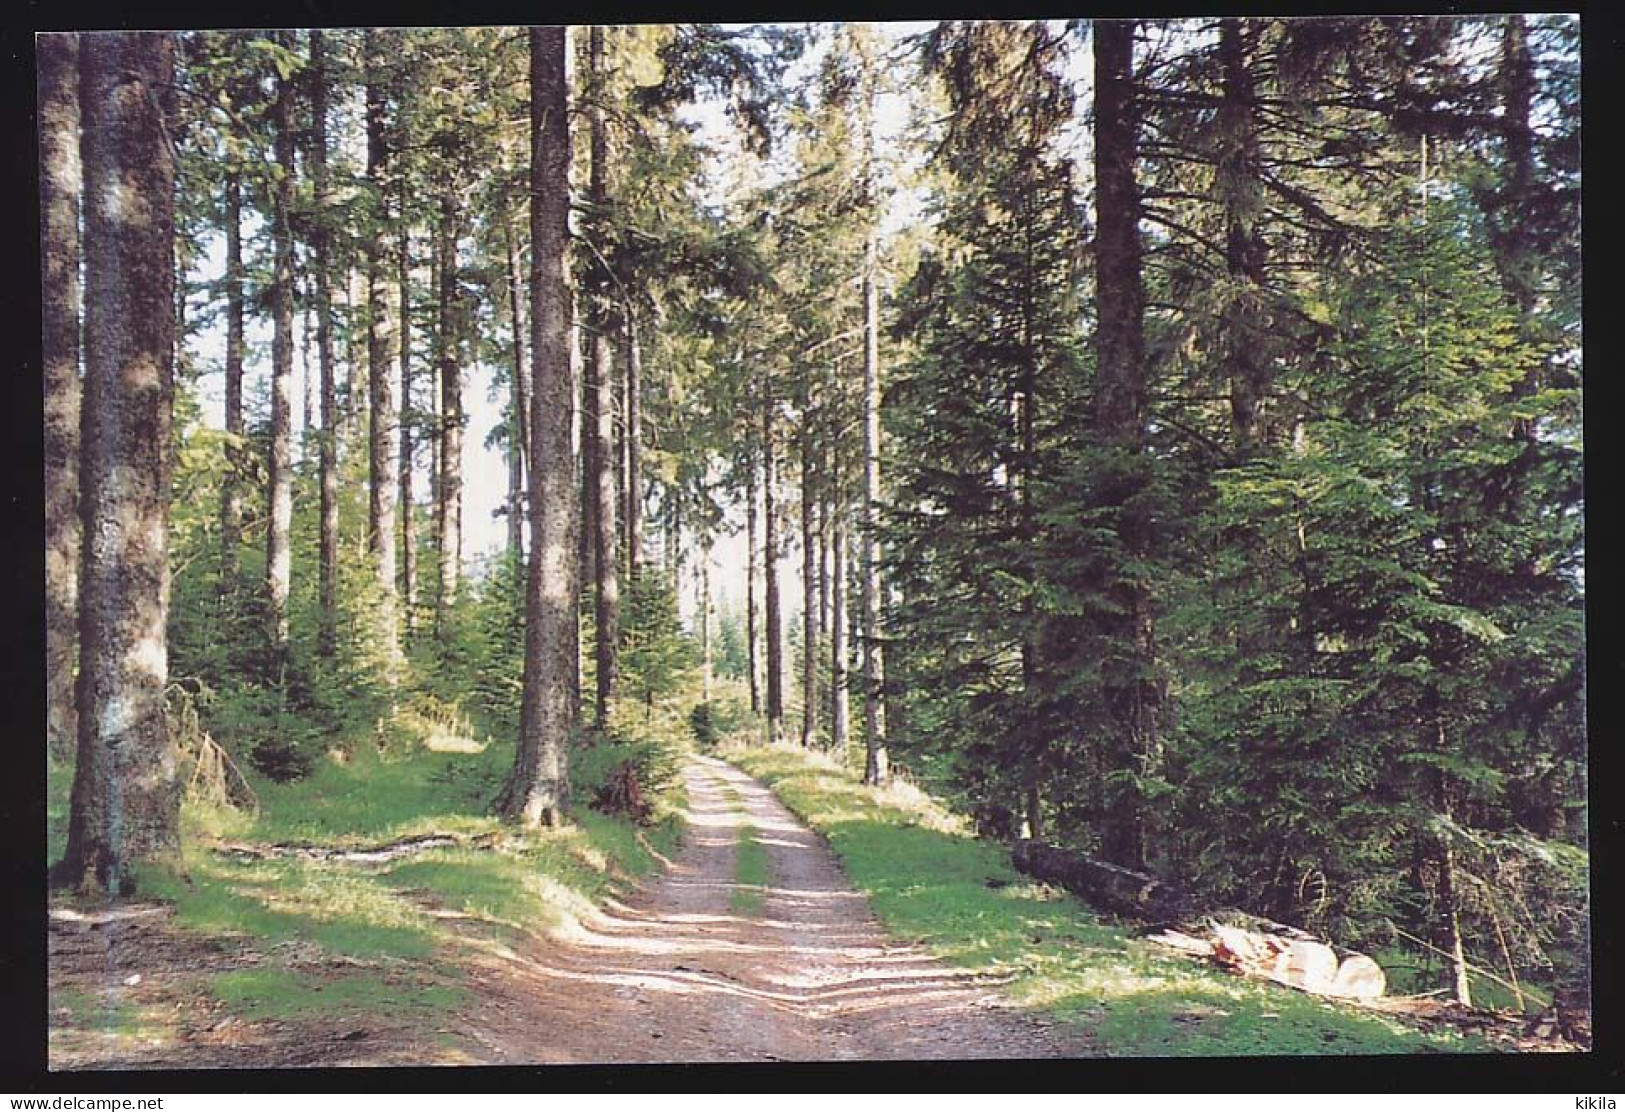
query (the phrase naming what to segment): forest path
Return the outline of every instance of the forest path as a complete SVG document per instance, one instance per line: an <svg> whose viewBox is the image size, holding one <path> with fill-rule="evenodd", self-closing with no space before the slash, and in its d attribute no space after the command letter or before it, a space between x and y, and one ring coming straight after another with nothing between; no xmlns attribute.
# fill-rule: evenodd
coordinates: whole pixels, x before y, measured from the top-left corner
<svg viewBox="0 0 1625 1112"><path fill-rule="evenodd" d="M503 1063L581 1063L1064 1057L1086 1049L1063 1047L1052 1030L1002 1001L985 981L947 966L914 947L892 942L841 871L831 850L789 812L764 785L720 760L697 756L684 769L690 812L685 842L669 870L623 903L615 903L566 941L526 943L522 952L494 951L473 974L480 1005L465 1029L486 1060ZM768 880L755 904L740 898L736 870L742 829L748 825L768 861Z"/></svg>

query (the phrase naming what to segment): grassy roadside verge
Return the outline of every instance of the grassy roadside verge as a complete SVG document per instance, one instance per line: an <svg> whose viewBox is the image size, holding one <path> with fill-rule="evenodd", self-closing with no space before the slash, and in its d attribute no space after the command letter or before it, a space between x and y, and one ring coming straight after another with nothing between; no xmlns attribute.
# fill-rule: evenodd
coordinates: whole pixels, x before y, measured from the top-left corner
<svg viewBox="0 0 1625 1112"><path fill-rule="evenodd" d="M369 1045L442 1048L456 1061L453 1016L476 1001L466 983L473 946L558 930L656 870L675 849L681 832L679 788L658 799L654 822L645 828L587 809L591 784L578 784L571 825L556 831L521 832L504 826L486 812L512 759L511 749L443 736L407 721L382 751L370 738L319 760L310 777L279 785L248 772L261 806L257 815L190 801L183 807L183 871L143 873L138 897L172 905L161 947L132 938L127 944L143 975L133 984L92 967L74 973L68 960L53 964L51 982L53 1046L95 1059L163 1058L196 1047L199 1032L225 1028L289 1042L334 1039L365 1028ZM231 844L305 843L327 847L375 846L433 831L488 842L438 848L376 864L284 857L249 859L228 852ZM67 769L49 771L48 851L59 855L66 821ZM586 766L611 764L615 754L596 751Z"/></svg>
<svg viewBox="0 0 1625 1112"><path fill-rule="evenodd" d="M792 748L730 748L720 755L769 785L798 816L826 838L891 935L918 943L953 964L1011 978L1006 990L1019 1002L1074 1025L1100 1056L1375 1054L1484 1050L1456 1036L1423 1034L1388 1019L1269 984L1231 977L1160 951L1127 929L1104 922L1072 897L1031 883L1013 870L1003 847L971 837L957 819L919 791L902 784L882 792L864 788L855 774L831 761Z"/></svg>

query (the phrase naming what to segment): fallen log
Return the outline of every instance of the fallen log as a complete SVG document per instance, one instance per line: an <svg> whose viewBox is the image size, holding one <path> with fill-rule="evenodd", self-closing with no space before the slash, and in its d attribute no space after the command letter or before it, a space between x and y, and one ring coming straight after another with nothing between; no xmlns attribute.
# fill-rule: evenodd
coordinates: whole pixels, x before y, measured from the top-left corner
<svg viewBox="0 0 1625 1112"><path fill-rule="evenodd" d="M380 845L365 847L342 847L324 846L307 843L282 843L267 845L255 845L243 843L226 843L217 847L218 851L241 859L258 860L277 858L295 858L318 861L337 861L349 863L381 863L438 848L469 846L477 848L491 848L501 840L500 833L488 833L471 838L454 834L437 833L409 837Z"/></svg>
<svg viewBox="0 0 1625 1112"><path fill-rule="evenodd" d="M110 924L134 920L167 917L174 908L165 904L140 904L82 911L71 907L55 905L48 910L50 924L72 924L82 931L104 927Z"/></svg>
<svg viewBox="0 0 1625 1112"><path fill-rule="evenodd" d="M1065 888L1101 910L1123 916L1154 920L1177 919L1195 912L1195 906L1190 898L1157 878L1056 845L1023 838L1016 842L1012 851L1013 865L1022 873Z"/></svg>

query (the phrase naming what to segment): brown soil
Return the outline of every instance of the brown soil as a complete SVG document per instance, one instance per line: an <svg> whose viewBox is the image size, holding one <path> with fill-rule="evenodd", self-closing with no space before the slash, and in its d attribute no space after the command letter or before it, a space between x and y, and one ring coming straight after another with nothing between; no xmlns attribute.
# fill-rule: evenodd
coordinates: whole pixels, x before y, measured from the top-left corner
<svg viewBox="0 0 1625 1112"><path fill-rule="evenodd" d="M850 886L828 847L789 813L763 785L721 761L699 757L685 769L691 823L682 851L664 876L563 943L539 943L483 961L476 977L481 1004L467 1029L488 1061L507 1063L634 1062L1060 1057L1085 1053L1086 1046L1065 1044L1053 1028L1002 1003L988 983L938 962L916 948L889 942L861 895ZM748 821L769 857L771 882L759 912L744 917L731 909L739 828ZM729 800L725 785L742 797L742 815Z"/></svg>
<svg viewBox="0 0 1625 1112"><path fill-rule="evenodd" d="M991 982L949 968L914 947L890 942L823 842L792 816L763 785L720 761L699 757L685 769L691 820L681 851L662 876L561 939L493 939L486 924L441 911L473 946L457 957L474 1004L429 1026L398 1015L316 1016L284 1021L250 1021L233 1015L207 991L212 976L265 963L297 967L314 978L354 973L359 962L335 960L313 945L292 941L273 946L176 930L161 906L106 921L52 917L49 946L51 986L50 1064L53 1069L97 1069L336 1065L591 1063L970 1058L1047 1058L1089 1054L1086 1043L1001 1001ZM770 859L770 882L758 909L744 916L733 910L738 831L747 822ZM385 961L367 969L387 978L414 972Z"/></svg>

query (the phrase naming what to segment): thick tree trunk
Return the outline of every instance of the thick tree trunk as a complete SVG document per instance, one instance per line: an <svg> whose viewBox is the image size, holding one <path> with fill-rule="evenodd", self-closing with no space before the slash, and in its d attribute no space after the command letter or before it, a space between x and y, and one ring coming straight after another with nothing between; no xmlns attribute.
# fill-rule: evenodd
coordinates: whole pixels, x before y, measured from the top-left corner
<svg viewBox="0 0 1625 1112"><path fill-rule="evenodd" d="M42 348L44 381L45 587L47 738L50 754L64 760L73 754L77 736L74 689L80 537L79 505L80 401L79 362L79 36L75 33L49 33L38 36L42 279Z"/></svg>
<svg viewBox="0 0 1625 1112"><path fill-rule="evenodd" d="M531 541L526 584L526 627L520 736L515 767L500 809L527 825L559 825L568 801L567 748L576 719L576 700L572 688L578 650L576 527L576 487L571 447L572 402L569 289L567 268L570 146L566 68L567 28L553 26L530 29L531 137L531 319L534 378L530 426L533 438L529 459Z"/></svg>
<svg viewBox="0 0 1625 1112"><path fill-rule="evenodd" d="M525 496L524 483L526 448L529 442L528 427L529 373L525 359L524 324L522 309L523 282L512 226L504 216L503 230L508 272L509 308L513 349L513 363L510 397L513 418L509 434L509 465L508 546L515 559L521 558L524 550L524 530Z"/></svg>
<svg viewBox="0 0 1625 1112"><path fill-rule="evenodd" d="M1230 18L1220 21L1221 102L1219 109L1219 144L1215 180L1225 224L1226 267L1230 283L1220 325L1223 362L1229 379L1232 432L1236 447L1244 454L1251 451L1259 438L1262 407L1270 385L1270 370L1264 342L1269 330L1265 303L1267 251L1260 224L1264 212L1261 153L1256 116L1257 100L1253 70L1256 26L1253 20Z"/></svg>
<svg viewBox="0 0 1625 1112"><path fill-rule="evenodd" d="M818 547L814 525L814 510L817 496L813 475L812 435L809 428L803 429L801 459L802 470L800 522L801 526L803 609L803 653L802 686L803 709L801 729L801 745L810 749L816 742L818 697L817 686L819 653L818 648L818 615L820 607L817 576Z"/></svg>
<svg viewBox="0 0 1625 1112"><path fill-rule="evenodd" d="M465 422L462 401L457 292L457 245L459 217L455 195L449 190L441 195L438 235L439 267L439 304L440 446L437 491L438 576L439 580L435 619L436 636L443 639L450 636L449 614L456 601L460 579L463 477L463 430Z"/></svg>
<svg viewBox="0 0 1625 1112"><path fill-rule="evenodd" d="M1149 392L1143 326L1144 304L1139 188L1136 171L1139 112L1133 74L1134 21L1106 20L1095 22L1096 129L1095 133L1097 302L1099 306L1095 427L1099 441L1119 453L1117 465L1129 471L1143 453ZM1125 576L1110 590L1122 618L1112 621L1107 640L1115 647L1111 658L1103 662L1106 702L1120 746L1108 758L1108 769L1148 776L1158 759L1160 694L1155 678L1154 629L1149 591L1142 578ZM1124 788L1109 803L1102 850L1109 859L1134 869L1144 866L1146 802L1134 789ZM1148 556L1149 524L1144 511L1125 495L1119 526L1124 550L1130 560Z"/></svg>
<svg viewBox="0 0 1625 1112"><path fill-rule="evenodd" d="M330 240L327 222L330 200L327 161L327 84L324 32L315 29L310 33L313 136L311 156L317 212L314 235L318 359L320 379L319 497L320 501L319 547L319 604L321 619L318 647L321 654L331 656L335 649L339 542L338 440L339 436L333 344Z"/></svg>
<svg viewBox="0 0 1625 1112"><path fill-rule="evenodd" d="M180 786L176 754L164 717L164 691L167 678L167 506L173 384L173 306L174 166L161 109L174 79L174 39L169 34L107 32L84 36L80 50L81 158L84 172L85 370L82 422L82 556L78 744L66 854L55 873L57 882L91 892L128 892L132 867L143 860L178 857Z"/></svg>
<svg viewBox="0 0 1625 1112"><path fill-rule="evenodd" d="M235 586L240 570L242 498L238 477L238 461L230 456L241 451L244 434L243 390L245 309L243 281L244 271L241 244L241 174L234 165L227 169L225 187L225 232L226 240L225 287L227 300L224 399L224 423L229 445L228 454L229 463L223 478L221 525L222 547L221 574L222 594Z"/></svg>
<svg viewBox="0 0 1625 1112"><path fill-rule="evenodd" d="M399 514L401 534L401 594L405 633L409 638L416 633L416 612L418 596L418 547L415 493L414 457L416 449L413 428L412 393L413 377L411 355L411 233L405 217L405 199L403 186L397 280L400 316L400 443L398 463L399 475Z"/></svg>
<svg viewBox="0 0 1625 1112"><path fill-rule="evenodd" d="M377 596L376 633L387 662L387 679L392 688L399 680L399 622L396 581L395 492L398 480L397 441L397 407L394 392L394 343L387 239L381 226L363 237L367 276L369 455L368 548L372 555ZM371 30L364 33L367 181L376 202L379 225L387 225L390 191L387 180L389 157L386 132L386 96L381 75L386 45L379 41L379 33Z"/></svg>
<svg viewBox="0 0 1625 1112"><path fill-rule="evenodd" d="M756 591L757 571L757 469L753 454L748 462L746 475L747 576L746 589L746 629L750 706L753 715L761 713L761 699L759 673L757 595Z"/></svg>
<svg viewBox="0 0 1625 1112"><path fill-rule="evenodd" d="M272 355L271 418L268 477L267 580L271 647L278 671L277 682L282 682L289 644L288 606L291 577L292 471L291 453L294 281L291 220L295 181L294 114L295 80L291 77L278 79L273 109L274 144L280 175L273 188L273 222L274 266L272 290L273 333Z"/></svg>
<svg viewBox="0 0 1625 1112"><path fill-rule="evenodd" d="M770 391L764 390L762 416L763 489L763 569L765 584L765 643L766 699L769 742L777 743L783 740L783 675L782 652L783 646L777 561L778 557L779 529L772 416L774 404Z"/></svg>

